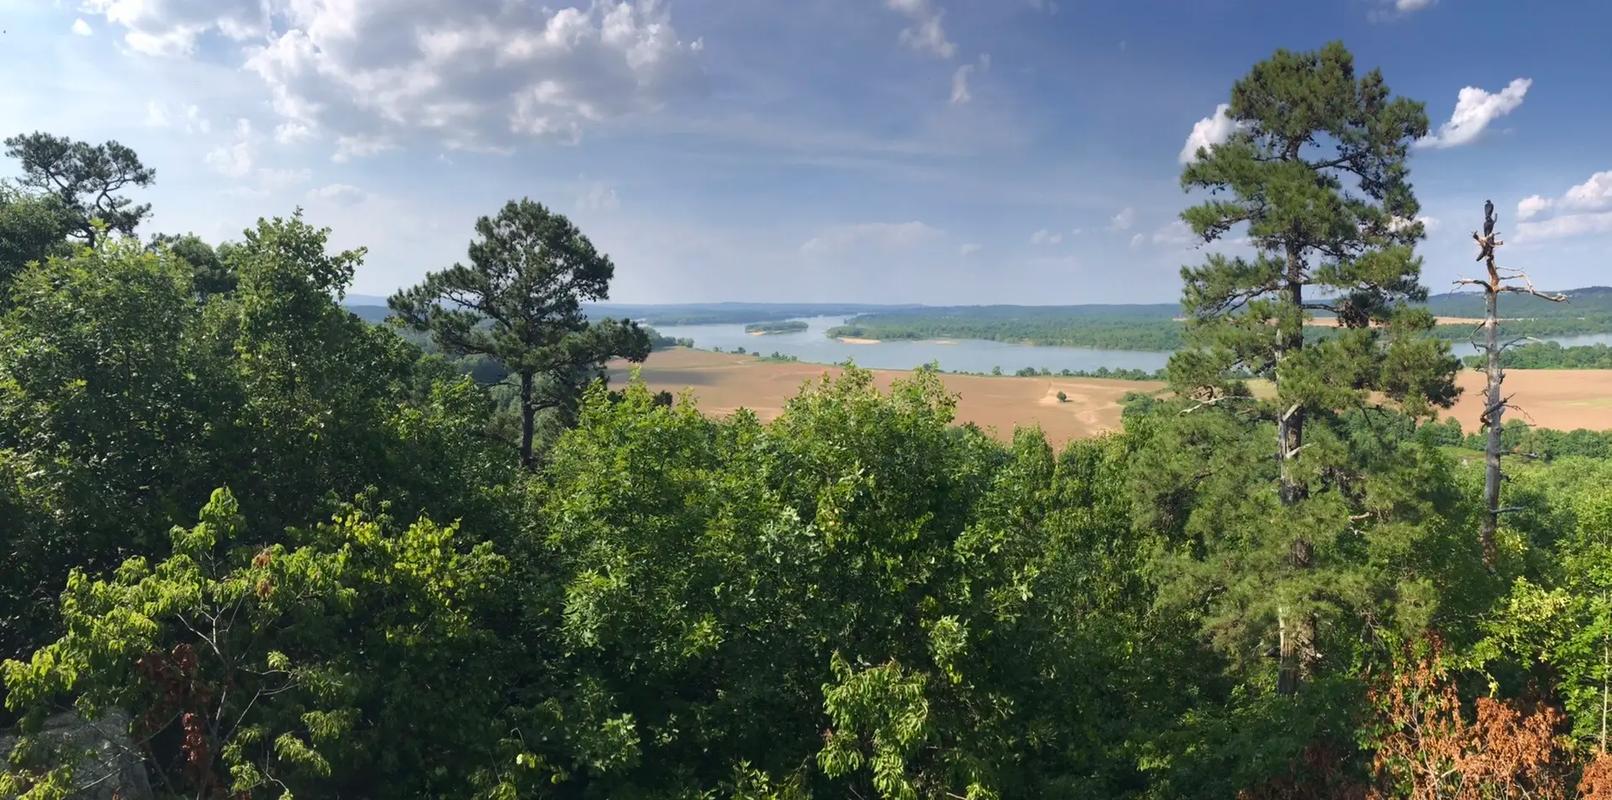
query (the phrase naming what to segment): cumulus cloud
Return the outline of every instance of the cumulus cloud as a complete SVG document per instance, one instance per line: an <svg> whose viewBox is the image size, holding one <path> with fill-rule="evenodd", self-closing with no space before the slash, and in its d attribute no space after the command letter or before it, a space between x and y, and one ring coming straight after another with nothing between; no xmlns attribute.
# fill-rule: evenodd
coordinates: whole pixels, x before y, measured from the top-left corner
<svg viewBox="0 0 1612 800"><path fill-rule="evenodd" d="M1417 147L1448 148L1470 143L1477 139L1493 121L1510 113L1521 105L1532 81L1527 78L1516 78L1500 91L1492 93L1477 87L1465 87L1460 90L1455 108L1450 119L1432 133L1416 142Z"/></svg>
<svg viewBox="0 0 1612 800"><path fill-rule="evenodd" d="M1220 104L1210 116L1201 119L1195 123L1178 156L1179 163L1187 164L1196 160L1199 149L1208 149L1225 142L1239 129L1240 124L1228 116L1229 104Z"/></svg>
<svg viewBox="0 0 1612 800"><path fill-rule="evenodd" d="M943 25L944 12L935 8L930 0L886 0L886 6L910 19L911 24L899 33L900 43L916 51L930 54L946 60L955 54L956 47L947 37Z"/></svg>
<svg viewBox="0 0 1612 800"><path fill-rule="evenodd" d="M1424 215L1410 219L1402 217L1392 217L1388 223L1388 228L1393 231L1398 231L1406 228L1415 223L1422 224L1424 233L1431 233L1442 225L1439 219Z"/></svg>
<svg viewBox="0 0 1612 800"><path fill-rule="evenodd" d="M1126 207L1118 212L1111 218L1109 228L1114 231L1122 231L1130 229L1134 225L1136 214L1134 208Z"/></svg>
<svg viewBox="0 0 1612 800"><path fill-rule="evenodd" d="M1054 245L1063 242L1063 234L1053 232L1043 228L1037 231L1031 235L1030 240L1031 244L1038 245Z"/></svg>
<svg viewBox="0 0 1612 800"><path fill-rule="evenodd" d="M613 211L620 208L620 199L614 187L604 183L596 182L587 185L577 197L576 205L580 210L595 211Z"/></svg>
<svg viewBox="0 0 1612 800"><path fill-rule="evenodd" d="M1536 194L1523 199L1518 204L1516 213L1518 221L1525 221L1536 217L1548 212L1553 205L1553 201L1540 195Z"/></svg>
<svg viewBox="0 0 1612 800"><path fill-rule="evenodd" d="M205 34L216 33L230 40L243 41L269 33L268 5L258 0L169 0L163 2L146 2L142 0L87 0L82 7L85 12L102 15L108 23L124 28L124 43L135 52L157 56L178 56L193 53L200 38Z"/></svg>
<svg viewBox="0 0 1612 800"><path fill-rule="evenodd" d="M249 121L243 118L236 121L235 140L230 144L217 147L208 152L204 159L206 164L219 174L229 178L243 178L250 174L254 166L255 156L252 127Z"/></svg>
<svg viewBox="0 0 1612 800"><path fill-rule="evenodd" d="M91 27L83 18L76 18L71 27L71 32L79 36L90 36L94 33Z"/></svg>
<svg viewBox="0 0 1612 800"><path fill-rule="evenodd" d="M1394 0L1393 4L1396 11L1403 13L1409 13L1421 10L1433 5L1434 0Z"/></svg>
<svg viewBox="0 0 1612 800"><path fill-rule="evenodd" d="M413 135L431 136L451 148L497 150L525 137L576 142L585 130L632 114L649 112L700 88L699 41L680 38L665 4L656 0L596 0L581 7L547 8L538 4L486 0L440 3L399 0L264 2L260 0L91 0L85 7L121 29L129 48L154 55L191 55L202 36L234 47L245 68L262 80L279 119L278 141L349 137L348 147L337 147L339 160L370 154L356 143L395 141Z"/></svg>
<svg viewBox="0 0 1612 800"><path fill-rule="evenodd" d="M1612 170L1596 172L1586 181L1572 187L1565 193L1562 202L1565 207L1572 209L1586 209L1591 210L1612 206Z"/></svg>
<svg viewBox="0 0 1612 800"><path fill-rule="evenodd" d="M159 128L174 128L191 134L198 133L205 134L211 132L211 124L202 114L200 108L193 104L177 109L172 109L165 103L153 100L147 102L145 123L148 127Z"/></svg>
<svg viewBox="0 0 1612 800"><path fill-rule="evenodd" d="M310 190L307 194L309 199L329 202L341 206L350 206L355 205L368 198L368 193L352 185L341 183L333 183Z"/></svg>
<svg viewBox="0 0 1612 800"><path fill-rule="evenodd" d="M824 230L801 245L801 253L808 255L821 255L868 249L891 250L908 249L937 240L944 234L939 230L919 220L899 223L874 222L835 226Z"/></svg>
<svg viewBox="0 0 1612 800"><path fill-rule="evenodd" d="M982 251L983 247L977 243L964 243L959 248L959 256L967 258L977 254Z"/></svg>
<svg viewBox="0 0 1612 800"><path fill-rule="evenodd" d="M1612 170L1595 172L1587 180L1568 188L1559 198L1548 198L1537 194L1529 196L1518 203L1517 216L1519 223L1517 236L1518 240L1560 238L1590 234L1612 232Z"/></svg>

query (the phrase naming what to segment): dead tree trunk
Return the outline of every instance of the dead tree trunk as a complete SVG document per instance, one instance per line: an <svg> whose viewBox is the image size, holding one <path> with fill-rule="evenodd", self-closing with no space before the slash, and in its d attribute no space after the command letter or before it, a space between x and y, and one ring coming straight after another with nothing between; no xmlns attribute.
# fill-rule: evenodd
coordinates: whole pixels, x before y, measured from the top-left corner
<svg viewBox="0 0 1612 800"><path fill-rule="evenodd" d="M1483 343L1473 345L1484 355L1486 379L1484 410L1479 423L1486 428L1484 506L1485 510L1480 529L1480 540L1484 562L1492 570L1497 560L1496 537L1499 517L1503 510L1500 504L1501 484L1504 478L1501 468L1502 446L1502 423L1505 409L1510 407L1509 399L1502 395L1504 375L1502 364L1502 353L1521 339L1504 342L1500 341L1498 297L1503 292L1528 294L1553 302L1565 301L1565 295L1543 293L1536 290L1526 272L1497 266L1495 250L1503 244L1495 230L1496 219L1492 202L1486 201L1483 232L1472 234L1479 247L1478 260L1486 264L1487 278L1457 280L1456 285L1477 285L1485 292L1485 319L1481 326L1484 333ZM1510 285L1506 281L1522 281L1522 286Z"/></svg>

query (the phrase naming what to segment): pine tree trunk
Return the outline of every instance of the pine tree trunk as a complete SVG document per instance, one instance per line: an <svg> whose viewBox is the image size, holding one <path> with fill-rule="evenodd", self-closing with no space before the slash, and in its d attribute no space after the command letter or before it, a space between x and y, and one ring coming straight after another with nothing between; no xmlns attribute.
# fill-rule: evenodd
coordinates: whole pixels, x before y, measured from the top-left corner
<svg viewBox="0 0 1612 800"><path fill-rule="evenodd" d="M1496 537L1500 504L1502 428L1504 405L1502 394L1503 372L1501 366L1501 348L1498 340L1497 291L1492 289L1486 293L1485 347L1486 351L1486 391L1485 395L1487 434L1485 453L1484 515L1482 521L1480 536L1483 558L1486 565L1493 569L1496 559ZM1491 274L1494 271L1491 258Z"/></svg>
<svg viewBox="0 0 1612 800"><path fill-rule="evenodd" d="M1315 660L1316 618L1309 612L1296 613L1291 620L1284 609L1279 615L1280 632L1278 690L1280 694L1294 695L1312 670ZM1294 472L1295 463L1303 444L1305 409L1297 404L1279 412L1276 431L1279 472L1279 496L1284 505L1293 506L1307 496L1307 486ZM1303 279L1301 254L1296 246L1289 244L1287 255L1287 294L1299 322L1281 331L1277 357L1278 369L1283 359L1303 348ZM1301 536L1291 543L1289 558L1294 570L1308 570L1313 563L1313 545Z"/></svg>
<svg viewBox="0 0 1612 800"><path fill-rule="evenodd" d="M535 408L533 400L533 392L534 374L528 370L520 372L521 383L520 396L522 427L520 449L521 465L528 470L532 470L536 467L533 451Z"/></svg>

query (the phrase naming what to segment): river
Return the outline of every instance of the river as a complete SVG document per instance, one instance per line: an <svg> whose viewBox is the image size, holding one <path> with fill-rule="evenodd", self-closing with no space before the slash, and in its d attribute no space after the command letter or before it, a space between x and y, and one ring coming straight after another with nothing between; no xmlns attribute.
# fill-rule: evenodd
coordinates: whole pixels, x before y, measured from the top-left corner
<svg viewBox="0 0 1612 800"><path fill-rule="evenodd" d="M949 340L899 340L860 344L839 341L825 336L827 329L845 322L844 316L804 318L808 330L793 333L758 335L746 334L744 324L721 324L653 326L665 336L692 339L698 348L731 351L741 347L753 353L790 355L807 362L831 364L850 360L863 367L907 370L935 361L946 371L989 373L996 367L1010 374L1026 366L1053 371L1094 371L1100 368L1154 371L1167 365L1169 352L1120 350L1062 346L1044 346L971 339ZM1565 346L1612 343L1612 334L1594 334L1554 338ZM1456 356L1467 356L1476 352L1467 341L1451 343Z"/></svg>

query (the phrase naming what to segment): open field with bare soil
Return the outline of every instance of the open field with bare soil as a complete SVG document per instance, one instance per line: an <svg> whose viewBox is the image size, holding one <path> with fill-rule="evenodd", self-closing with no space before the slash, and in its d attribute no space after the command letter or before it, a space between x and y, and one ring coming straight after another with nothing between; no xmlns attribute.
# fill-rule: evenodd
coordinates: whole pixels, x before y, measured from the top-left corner
<svg viewBox="0 0 1612 800"><path fill-rule="evenodd" d="M1060 443L1120 428L1120 399L1129 391L1161 391L1163 383L1106 379L1043 377L993 377L945 374L941 377L949 390L959 395L957 417L959 422L972 422L993 431L998 438L1007 440L1017 425L1039 424L1053 443ZM788 399L796 395L804 382L841 371L838 367L809 363L760 361L750 356L677 348L653 353L642 367L642 376L651 389L677 392L692 388L701 411L722 416L743 406L767 421L779 415ZM874 370L876 384L882 389L909 372L892 370ZM611 385L620 386L627 379L627 366L618 362L611 364ZM1060 403L1055 396L1058 391L1064 391L1069 402Z"/></svg>
<svg viewBox="0 0 1612 800"><path fill-rule="evenodd" d="M958 420L977 423L1005 441L1017 425L1039 424L1054 444L1100 434L1120 427L1120 399L1129 391L1162 391L1160 382L1081 378L992 376L942 375L946 387L959 395ZM678 393L691 388L702 411L720 416L745 406L764 419L774 419L804 382L841 371L836 367L809 363L760 361L750 356L678 348L653 353L641 371L650 388ZM1527 416L1509 411L1508 417L1528 420L1539 427L1612 429L1612 370L1512 370L1507 372L1507 392ZM1467 370L1457 376L1464 393L1450 413L1469 431L1476 430L1481 409L1482 374ZM875 369L875 381L882 389L907 372ZM610 374L614 385L626 382L626 365L614 363ZM1070 401L1057 402L1056 393L1063 390Z"/></svg>

